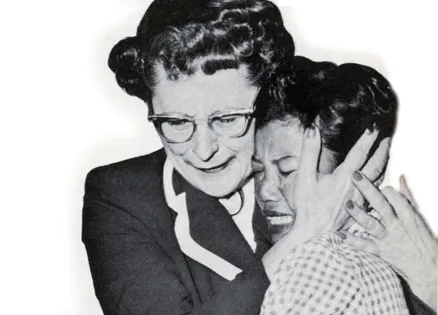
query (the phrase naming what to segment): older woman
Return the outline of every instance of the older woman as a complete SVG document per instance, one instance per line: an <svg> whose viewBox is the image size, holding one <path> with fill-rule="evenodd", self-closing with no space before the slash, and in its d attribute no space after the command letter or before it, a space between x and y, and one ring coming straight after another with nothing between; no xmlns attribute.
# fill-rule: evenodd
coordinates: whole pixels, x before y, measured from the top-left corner
<svg viewBox="0 0 438 315"><path fill-rule="evenodd" d="M96 293L105 314L258 314L268 284L269 264L261 261L271 246L270 234L254 199L251 163L254 147L253 101L259 88L259 79L266 66L294 53L293 37L285 30L279 9L267 0L156 0L151 4L139 25L136 35L120 41L110 53L109 65L115 74L119 85L127 92L145 101L149 109L149 118L154 124L163 142L164 150L95 169L88 174L85 189L83 216L83 241L87 250ZM361 147L376 140L372 135L365 135L340 174L346 181L353 170L361 167L354 161L366 153ZM338 191L329 201L308 196L309 200L327 209L342 201L343 191ZM380 175L371 168L366 172L374 181ZM380 158L386 154L384 148L375 154ZM309 150L311 154L318 155L318 150Z"/></svg>
<svg viewBox="0 0 438 315"><path fill-rule="evenodd" d="M323 211L317 208L306 211L301 208L295 197L296 191L300 191L299 168L302 149L301 145L306 128L314 128L313 133L321 136L322 148L317 168L321 174L331 174L346 157L349 151L365 130L377 133L380 140L391 138L395 128L397 108L397 99L387 80L374 69L356 64L345 64L338 66L328 62L314 62L303 57L294 57L290 63L277 66L263 86L255 104L268 104L260 114L256 136L256 150L253 163L256 174L256 196L275 242L280 241L285 235L289 248L293 244L294 248L287 253L275 272L262 307L262 314L405 314L416 313L408 296L407 304L404 298L403 284L388 263L377 256L351 246L345 239L345 234L334 233L349 228L357 231L359 227L345 226L349 214L355 206L351 199L337 211ZM416 251L410 248L424 245L410 241L399 245L407 247L406 254L400 253L398 258L411 258L408 253ZM436 297L431 297L431 293L418 290L420 296L436 309ZM382 207L374 201L379 200L379 191L371 195L365 194L373 207L380 211ZM360 172L354 172L353 177L359 188L364 186L359 184L365 180ZM432 239L430 251L438 250L437 241ZM391 201L401 198L393 192L387 195ZM293 236L300 236L301 243L293 240ZM426 308L418 312L434 313ZM431 283L436 285L436 279L430 276ZM396 267L400 264L395 261L389 261ZM433 273L437 269L432 267L427 269ZM331 189L324 193L328 195L332 193ZM434 291L433 285L428 288Z"/></svg>

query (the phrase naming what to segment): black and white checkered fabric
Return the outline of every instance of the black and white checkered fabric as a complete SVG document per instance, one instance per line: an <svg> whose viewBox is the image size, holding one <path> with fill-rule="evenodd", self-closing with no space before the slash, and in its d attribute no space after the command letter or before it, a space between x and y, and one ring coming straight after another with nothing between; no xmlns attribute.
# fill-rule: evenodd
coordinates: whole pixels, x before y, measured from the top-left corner
<svg viewBox="0 0 438 315"><path fill-rule="evenodd" d="M288 254L278 268L271 284L266 293L261 310L261 315L302 314L331 314L335 315L346 314L372 314L409 315L401 285L397 276L387 263L375 255L358 250L347 244L335 233L323 235L297 247Z"/></svg>

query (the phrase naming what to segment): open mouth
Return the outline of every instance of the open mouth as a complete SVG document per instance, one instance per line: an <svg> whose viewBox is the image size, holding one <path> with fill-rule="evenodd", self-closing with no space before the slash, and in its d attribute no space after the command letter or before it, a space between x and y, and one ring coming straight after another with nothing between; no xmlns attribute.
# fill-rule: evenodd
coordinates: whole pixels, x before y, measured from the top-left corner
<svg viewBox="0 0 438 315"><path fill-rule="evenodd" d="M232 159L230 159L225 162L217 166L216 166L209 168L196 168L199 170L203 172L211 174L212 173L217 173L227 168L230 163Z"/></svg>
<svg viewBox="0 0 438 315"><path fill-rule="evenodd" d="M292 213L288 214L282 213L276 211L268 210L264 210L263 213L270 227L286 227L292 225L294 220L294 214Z"/></svg>
<svg viewBox="0 0 438 315"><path fill-rule="evenodd" d="M268 221L269 226L280 226L284 227L292 225L294 220L294 216L290 215L286 215L282 216L276 216L266 217L267 223Z"/></svg>
<svg viewBox="0 0 438 315"><path fill-rule="evenodd" d="M286 216L267 217L266 218L267 220L270 225L289 225L293 223L293 216L288 215Z"/></svg>

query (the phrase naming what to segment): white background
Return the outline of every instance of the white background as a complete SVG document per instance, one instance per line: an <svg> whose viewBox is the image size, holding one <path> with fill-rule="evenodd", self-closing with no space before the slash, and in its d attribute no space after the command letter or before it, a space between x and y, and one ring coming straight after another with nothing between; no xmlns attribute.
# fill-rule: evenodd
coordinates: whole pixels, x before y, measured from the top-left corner
<svg viewBox="0 0 438 315"><path fill-rule="evenodd" d="M136 26L150 1L130 0L4 1L0 5L0 65L1 197L2 201L0 227L1 244L0 275L1 297L0 314L99 315L101 311L95 298L84 249L80 241L81 213L84 176L92 167L146 153L161 147L158 138L146 120L146 106L136 99L126 95L118 87L106 63L110 48L122 37L134 34ZM353 61L373 66L385 74L398 92L401 104L398 129L393 145L388 182L396 186L399 174L405 173L425 215L438 233L438 216L435 210L436 166L437 90L436 82L438 50L435 44L438 25L433 1L326 1L279 1L287 25L295 39L298 53L319 60L329 60L338 62Z"/></svg>

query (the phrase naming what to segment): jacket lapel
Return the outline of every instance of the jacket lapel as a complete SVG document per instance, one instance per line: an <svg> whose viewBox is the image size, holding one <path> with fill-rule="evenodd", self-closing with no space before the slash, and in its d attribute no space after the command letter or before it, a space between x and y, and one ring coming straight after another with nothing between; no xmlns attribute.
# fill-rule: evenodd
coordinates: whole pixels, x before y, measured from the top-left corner
<svg viewBox="0 0 438 315"><path fill-rule="evenodd" d="M174 221L172 217L172 213L166 202L163 190L163 179L162 172L166 156L163 149L156 153L156 157L151 165L145 167L154 169L158 173L148 173L147 181L154 184L148 186L144 194L139 195L143 197L138 201L142 206L146 206L150 215L149 221L151 230L160 246L164 249L173 260L179 272L182 281L191 293L195 303L200 304L200 298L194 283L186 260L179 246L174 230Z"/></svg>
<svg viewBox="0 0 438 315"><path fill-rule="evenodd" d="M250 268L256 262L256 258L251 248L241 233L230 215L223 205L217 199L197 190L186 182L187 206L190 223L190 233L193 239L203 247L229 262L239 268L243 270Z"/></svg>
<svg viewBox="0 0 438 315"><path fill-rule="evenodd" d="M172 167L171 176L165 175L165 182L170 181L171 191L168 184L166 197L172 193L175 197L167 200L177 199L173 207L177 214L175 225L175 230L177 234L177 238L183 252L194 260L202 264L207 262L206 258L207 254L212 255L239 269L244 271L260 264L260 260L264 253L272 246L267 225L261 213L260 208L256 206L253 216L253 229L257 243L257 251L254 253L225 207L221 204L217 198L210 196L195 188L189 183ZM230 274L223 270L224 264L215 264L217 259L211 259L215 263L205 265L218 274L212 277L224 280L224 284L228 282L218 275ZM166 161L164 173L168 173L169 169ZM199 250L193 250L189 243L197 243L193 245ZM181 233L181 226L186 226L185 230ZM217 265L218 269L210 266ZM230 281L229 277L223 276ZM214 282L223 283L215 280Z"/></svg>

